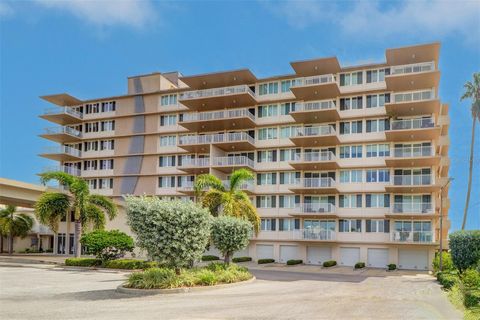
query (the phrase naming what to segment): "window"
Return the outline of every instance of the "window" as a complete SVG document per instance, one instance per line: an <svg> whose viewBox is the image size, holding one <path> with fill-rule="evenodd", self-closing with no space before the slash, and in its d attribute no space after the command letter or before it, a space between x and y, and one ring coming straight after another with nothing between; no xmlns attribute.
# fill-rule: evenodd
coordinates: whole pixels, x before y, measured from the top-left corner
<svg viewBox="0 0 480 320"><path fill-rule="evenodd" d="M353 134L362 133L362 121L360 120L356 121L348 122L340 122L340 134Z"/></svg>
<svg viewBox="0 0 480 320"><path fill-rule="evenodd" d="M390 69L386 68L387 69L370 70L366 71L366 83L372 83L385 81L385 75L389 75L390 71Z"/></svg>
<svg viewBox="0 0 480 320"><path fill-rule="evenodd" d="M276 183L276 176L277 176L276 172L272 173L261 173L257 174L257 185L275 185Z"/></svg>
<svg viewBox="0 0 480 320"><path fill-rule="evenodd" d="M283 185L292 185L296 184L299 180L301 176L301 173L299 172L280 172L279 176L280 184Z"/></svg>
<svg viewBox="0 0 480 320"><path fill-rule="evenodd" d="M296 103L294 102L289 102L287 103L282 103L280 109L280 114L283 115L287 115L296 110Z"/></svg>
<svg viewBox="0 0 480 320"><path fill-rule="evenodd" d="M272 82L270 83L260 84L259 87L259 95L276 94L278 93L278 82Z"/></svg>
<svg viewBox="0 0 480 320"><path fill-rule="evenodd" d="M177 103L177 95L175 94L171 94L169 95L165 95L161 96L161 104L162 106L171 105L176 105Z"/></svg>
<svg viewBox="0 0 480 320"><path fill-rule="evenodd" d="M85 152L90 151L97 151L98 149L98 141L88 141L84 143L84 150Z"/></svg>
<svg viewBox="0 0 480 320"><path fill-rule="evenodd" d="M260 230L263 231L275 231L276 229L276 219L268 218L262 218L261 221Z"/></svg>
<svg viewBox="0 0 480 320"><path fill-rule="evenodd" d="M296 136L297 129L301 127L302 126L286 126L280 128L280 138L284 139Z"/></svg>
<svg viewBox="0 0 480 320"><path fill-rule="evenodd" d="M86 180L86 181L88 185L89 189L97 189L97 179L88 179L90 180Z"/></svg>
<svg viewBox="0 0 480 320"><path fill-rule="evenodd" d="M272 195L265 195L261 196L257 196L256 199L256 207L259 208L276 208L276 196Z"/></svg>
<svg viewBox="0 0 480 320"><path fill-rule="evenodd" d="M354 85L358 85L363 83L363 71L358 71L360 72L356 72L343 74L340 75L340 86L347 86Z"/></svg>
<svg viewBox="0 0 480 320"><path fill-rule="evenodd" d="M339 220L339 232L361 232L361 220L349 219L341 219L343 220Z"/></svg>
<svg viewBox="0 0 480 320"><path fill-rule="evenodd" d="M313 229L322 230L326 230L335 231L335 228L336 222L332 220L310 220L306 219L305 221L304 219L304 229L310 230Z"/></svg>
<svg viewBox="0 0 480 320"><path fill-rule="evenodd" d="M85 113L88 114L95 113L99 113L100 111L100 104L98 103L95 103L91 104L86 104L85 107Z"/></svg>
<svg viewBox="0 0 480 320"><path fill-rule="evenodd" d="M263 150L261 151L257 151L257 162L259 163L276 162L277 160L277 150Z"/></svg>
<svg viewBox="0 0 480 320"><path fill-rule="evenodd" d="M115 129L115 120L109 120L107 121L102 121L101 124L101 131L114 131Z"/></svg>
<svg viewBox="0 0 480 320"><path fill-rule="evenodd" d="M367 169L366 172L366 182L389 182L390 180L390 173L389 169Z"/></svg>
<svg viewBox="0 0 480 320"><path fill-rule="evenodd" d="M340 110L342 111L347 110L351 110L362 109L363 107L363 100L361 96L357 97L341 98L340 101Z"/></svg>
<svg viewBox="0 0 480 320"><path fill-rule="evenodd" d="M390 194L366 194L365 200L366 202L366 207L369 208L386 208L390 207Z"/></svg>
<svg viewBox="0 0 480 320"><path fill-rule="evenodd" d="M366 96L366 108L373 108L380 107L384 107L385 103L389 103L390 101L390 95L388 92L387 94L369 95Z"/></svg>
<svg viewBox="0 0 480 320"><path fill-rule="evenodd" d="M272 128L260 128L258 132L259 140L271 140L276 139L278 138L277 129L276 127Z"/></svg>
<svg viewBox="0 0 480 320"><path fill-rule="evenodd" d="M279 208L295 208L300 202L300 196L298 195L282 195L280 196L279 197Z"/></svg>
<svg viewBox="0 0 480 320"><path fill-rule="evenodd" d="M87 133L94 132L98 132L99 130L99 123L97 122L87 122L89 123L85 123L85 132Z"/></svg>
<svg viewBox="0 0 480 320"><path fill-rule="evenodd" d="M113 189L113 178L102 178L98 180L99 184L99 189Z"/></svg>
<svg viewBox="0 0 480 320"><path fill-rule="evenodd" d="M278 106L277 104L274 104L270 105L258 106L258 116L259 118L270 117L278 116Z"/></svg>
<svg viewBox="0 0 480 320"><path fill-rule="evenodd" d="M177 187L192 187L195 179L196 178L192 175L193 176L178 176L177 179Z"/></svg>
<svg viewBox="0 0 480 320"><path fill-rule="evenodd" d="M114 160L112 159L102 159L104 160L100 160L99 165L100 163L100 170L110 170L114 169Z"/></svg>
<svg viewBox="0 0 480 320"><path fill-rule="evenodd" d="M160 118L160 125L163 126L172 126L177 124L177 115L173 114L174 115L162 115Z"/></svg>
<svg viewBox="0 0 480 320"><path fill-rule="evenodd" d="M341 146L340 149L340 158L362 158L362 145L355 145L351 146Z"/></svg>
<svg viewBox="0 0 480 320"><path fill-rule="evenodd" d="M116 110L116 102L114 101L110 101L112 102L102 102L101 105L101 112L112 112Z"/></svg>
<svg viewBox="0 0 480 320"><path fill-rule="evenodd" d="M160 146L176 146L176 142L177 140L175 135L171 135L169 136L160 136Z"/></svg>
<svg viewBox="0 0 480 320"><path fill-rule="evenodd" d="M340 182L343 183L359 183L363 182L363 171L361 170L341 170L340 173Z"/></svg>
<svg viewBox="0 0 480 320"><path fill-rule="evenodd" d="M161 176L158 181L160 182L158 184L159 188L174 188L175 186L175 176Z"/></svg>
<svg viewBox="0 0 480 320"><path fill-rule="evenodd" d="M376 119L372 120L366 120L366 132L384 132L385 130L389 130L389 120L387 119Z"/></svg>
<svg viewBox="0 0 480 320"><path fill-rule="evenodd" d="M85 161L84 162L84 170L97 170L97 160L87 160Z"/></svg>
<svg viewBox="0 0 480 320"><path fill-rule="evenodd" d="M362 208L362 195L360 194L347 194L343 195L339 195L339 207L342 208Z"/></svg>
<svg viewBox="0 0 480 320"><path fill-rule="evenodd" d="M372 144L366 146L367 152L366 154L367 158L374 157L386 157L390 156L390 148L389 144Z"/></svg>
<svg viewBox="0 0 480 320"><path fill-rule="evenodd" d="M160 156L159 159L159 167L173 167L175 166L176 158L174 155L171 155L167 156Z"/></svg>
<svg viewBox="0 0 480 320"><path fill-rule="evenodd" d="M366 220L366 232L373 233L389 233L390 225L390 221L388 220L380 220L374 219L376 220Z"/></svg>
<svg viewBox="0 0 480 320"><path fill-rule="evenodd" d="M300 229L300 219L286 218L280 218L279 221L279 231L289 231L296 230Z"/></svg>
<svg viewBox="0 0 480 320"><path fill-rule="evenodd" d="M290 80L285 80L281 81L281 93L290 92L290 87L294 85L295 81L294 79L288 79Z"/></svg>
<svg viewBox="0 0 480 320"><path fill-rule="evenodd" d="M299 159L301 151L301 149L280 149L280 161L294 161Z"/></svg>
<svg viewBox="0 0 480 320"><path fill-rule="evenodd" d="M100 142L100 150L114 150L114 140L103 140L101 141Z"/></svg>

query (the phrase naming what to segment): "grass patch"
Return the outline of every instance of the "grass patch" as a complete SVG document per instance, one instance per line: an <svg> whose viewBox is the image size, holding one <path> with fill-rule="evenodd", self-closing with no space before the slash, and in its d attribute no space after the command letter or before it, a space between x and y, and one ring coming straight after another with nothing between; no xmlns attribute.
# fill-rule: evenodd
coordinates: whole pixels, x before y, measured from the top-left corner
<svg viewBox="0 0 480 320"><path fill-rule="evenodd" d="M183 269L178 276L173 269L165 268L151 268L141 272L135 272L128 277L125 287L141 289L165 289L185 287L204 286L210 286L218 284L233 283L247 280L253 278L248 269L234 264L227 265L222 263L212 263L206 267L187 269Z"/></svg>

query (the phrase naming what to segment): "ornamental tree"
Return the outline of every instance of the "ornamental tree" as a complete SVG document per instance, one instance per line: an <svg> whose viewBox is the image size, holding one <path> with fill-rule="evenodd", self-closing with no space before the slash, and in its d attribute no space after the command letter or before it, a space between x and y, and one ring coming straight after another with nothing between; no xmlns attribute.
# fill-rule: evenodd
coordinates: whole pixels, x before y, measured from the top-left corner
<svg viewBox="0 0 480 320"><path fill-rule="evenodd" d="M92 232L82 235L80 242L84 246L86 247L86 253L95 255L99 259L103 261L118 259L125 256L126 252L133 252L134 248L134 239L125 233L118 230L112 230L108 231L102 230L97 230Z"/></svg>
<svg viewBox="0 0 480 320"><path fill-rule="evenodd" d="M224 256L224 260L226 264L229 264L231 258L234 252L244 249L248 246L250 236L251 236L253 228L251 223L245 220L228 216L221 216L214 219L212 224L211 235L212 241L215 246Z"/></svg>
<svg viewBox="0 0 480 320"><path fill-rule="evenodd" d="M200 259L209 240L211 221L211 217L209 211L190 201L183 201L177 200L173 201L161 200L156 197L140 196L142 197L126 196L127 222L131 229L135 233L137 245L146 251L151 258L161 263L174 268L179 275L181 267L190 267L191 263Z"/></svg>
<svg viewBox="0 0 480 320"><path fill-rule="evenodd" d="M449 235L449 245L451 250L451 254L453 263L458 270L463 273L466 269L477 266L480 261L480 230L474 230L470 231L458 231L453 233Z"/></svg>

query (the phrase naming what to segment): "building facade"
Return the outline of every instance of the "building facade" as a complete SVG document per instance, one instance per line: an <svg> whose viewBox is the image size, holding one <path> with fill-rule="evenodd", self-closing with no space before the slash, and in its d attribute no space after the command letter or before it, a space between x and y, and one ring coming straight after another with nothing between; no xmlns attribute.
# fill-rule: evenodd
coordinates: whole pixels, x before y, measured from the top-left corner
<svg viewBox="0 0 480 320"><path fill-rule="evenodd" d="M335 57L292 62L293 74L259 79L248 69L189 76L184 76L177 72L149 74L128 78L128 94L83 101L66 94L49 95L41 98L58 106L46 111L41 117L58 125L48 129L40 136L58 143L40 155L59 162L59 167L47 169L61 170L86 178L93 192L114 197L131 194L195 200L192 188L196 175L210 172L226 182L232 170L246 167L255 173L256 179L241 186L249 194L261 217L261 232L252 239L248 249L240 254L260 258L273 258L280 262L298 258L315 265L333 259L340 265L351 266L358 262L365 262L367 266L384 268L389 262L405 269L429 269L441 237L446 238L450 223L448 219L448 187L442 188L448 180L449 119L447 106L439 101L440 72L438 68L440 44L435 43L386 50L386 62L342 68ZM73 233L73 224L66 221L57 237L55 251L67 254ZM111 223L110 227L127 229L123 215ZM444 212L443 227L440 231L440 212ZM443 202L439 196L443 189Z"/></svg>

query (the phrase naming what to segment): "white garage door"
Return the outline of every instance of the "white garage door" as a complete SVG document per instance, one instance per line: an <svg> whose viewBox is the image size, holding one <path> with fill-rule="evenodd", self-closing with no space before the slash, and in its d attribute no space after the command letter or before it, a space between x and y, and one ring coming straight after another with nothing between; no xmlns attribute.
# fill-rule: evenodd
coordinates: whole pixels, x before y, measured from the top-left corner
<svg viewBox="0 0 480 320"><path fill-rule="evenodd" d="M280 262L285 263L289 260L294 259L298 259L298 246L284 245L280 245Z"/></svg>
<svg viewBox="0 0 480 320"><path fill-rule="evenodd" d="M389 258L389 253L388 249L373 248L369 248L367 252L367 264L369 267L382 268L386 268Z"/></svg>
<svg viewBox="0 0 480 320"><path fill-rule="evenodd" d="M322 263L326 261L331 260L332 255L331 252L331 248L325 247L318 247L311 246L307 247L307 264L321 265Z"/></svg>
<svg viewBox="0 0 480 320"><path fill-rule="evenodd" d="M360 261L360 248L340 248L340 265L345 266L353 266L358 262Z"/></svg>
<svg viewBox="0 0 480 320"><path fill-rule="evenodd" d="M399 261L398 265L399 269L405 269L428 270L428 250L415 250L399 249Z"/></svg>
<svg viewBox="0 0 480 320"><path fill-rule="evenodd" d="M248 247L240 251L235 252L233 255L235 257L247 257L249 256L249 252Z"/></svg>
<svg viewBox="0 0 480 320"><path fill-rule="evenodd" d="M269 258L273 259L274 258L273 249L273 245L256 245L256 255L257 259L264 259Z"/></svg>

